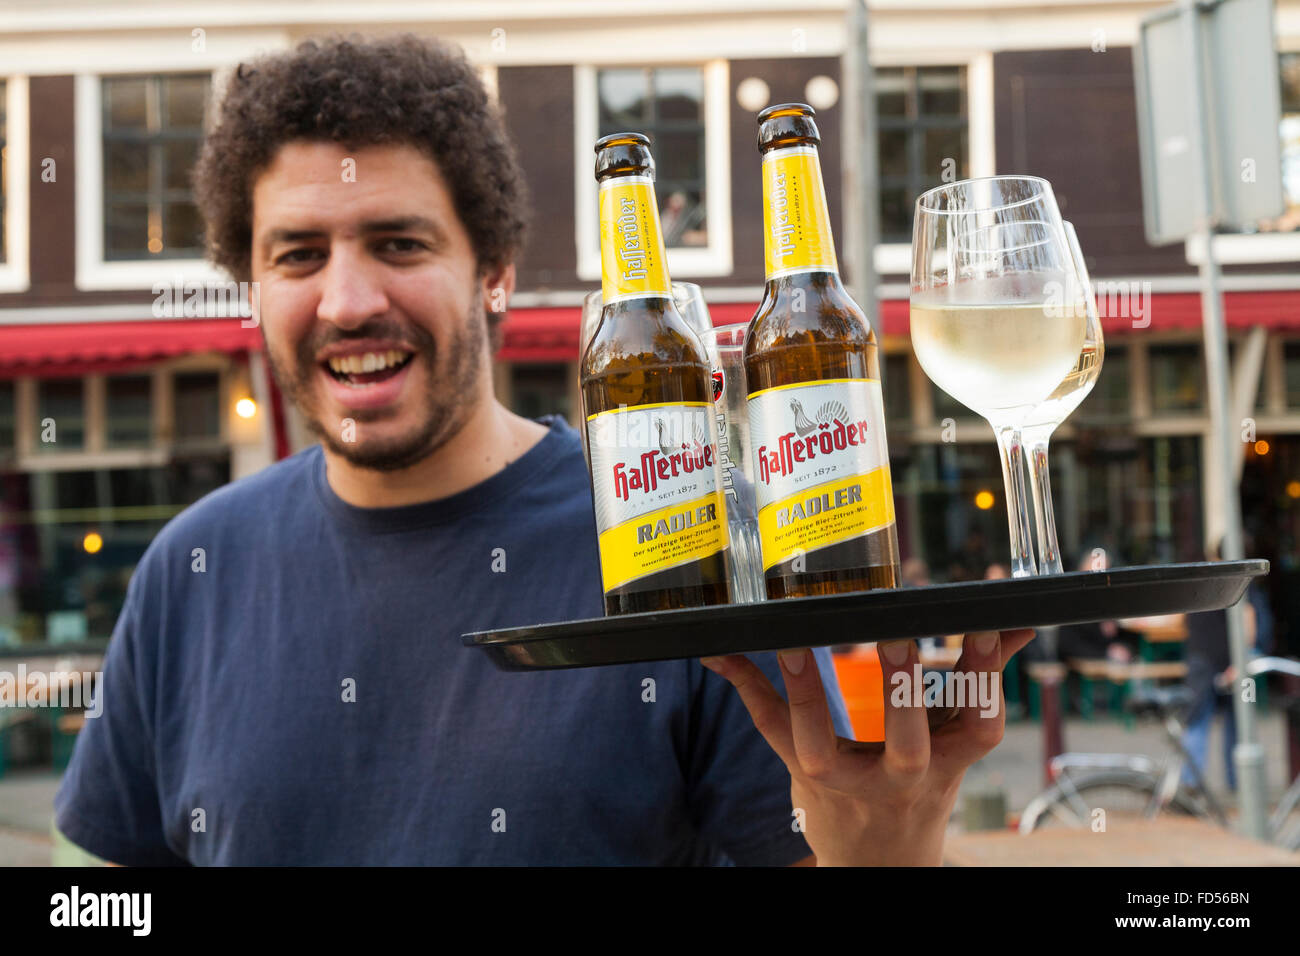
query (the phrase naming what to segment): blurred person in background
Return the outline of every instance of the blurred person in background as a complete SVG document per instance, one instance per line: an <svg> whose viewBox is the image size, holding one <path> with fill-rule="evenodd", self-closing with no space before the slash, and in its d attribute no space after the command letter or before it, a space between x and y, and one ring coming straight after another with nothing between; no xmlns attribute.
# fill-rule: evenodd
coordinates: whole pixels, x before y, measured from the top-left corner
<svg viewBox="0 0 1300 956"><path fill-rule="evenodd" d="M1223 717L1222 749L1227 787L1231 791L1236 791L1236 772L1232 756L1236 741L1236 726L1232 695L1236 687L1237 674L1231 663L1226 610L1184 615L1187 632L1185 658L1188 668L1187 682L1192 694L1185 721L1186 725L1182 741L1203 779L1208 781L1208 755L1210 730L1216 714ZM1256 644L1259 620L1252 600L1242 602L1244 636L1247 646L1247 657L1259 656ZM1219 548L1213 547L1206 551L1206 561L1219 561ZM1190 769L1184 768L1183 783L1190 785L1194 782ZM1271 638L1271 611L1267 619Z"/></svg>
<svg viewBox="0 0 1300 956"><path fill-rule="evenodd" d="M1247 599L1253 611L1255 620L1255 636L1252 652L1255 656L1271 655L1274 651L1275 633L1275 621L1266 576L1252 579L1247 589ZM1243 554L1246 558L1259 556L1256 538L1247 531L1243 536Z"/></svg>
<svg viewBox="0 0 1300 956"><path fill-rule="evenodd" d="M1112 619L1106 621L1061 625L1057 630L1057 655L1061 662L1068 663L1072 660L1108 660L1120 663L1129 663L1136 657L1139 640L1138 636ZM1110 567L1109 555L1102 549L1091 549L1084 552L1079 559L1075 570L1080 572L1101 571ZM1083 712L1081 682L1078 675L1071 671L1068 678L1068 692L1076 712Z"/></svg>

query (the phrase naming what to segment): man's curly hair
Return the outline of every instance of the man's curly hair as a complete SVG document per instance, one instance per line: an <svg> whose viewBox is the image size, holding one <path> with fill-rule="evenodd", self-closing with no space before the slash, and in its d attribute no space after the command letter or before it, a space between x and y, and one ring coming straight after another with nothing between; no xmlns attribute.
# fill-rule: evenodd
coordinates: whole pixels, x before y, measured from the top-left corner
<svg viewBox="0 0 1300 956"><path fill-rule="evenodd" d="M410 144L434 160L450 190L455 208L475 250L479 273L510 263L521 247L527 223L524 179L500 117L477 74L461 52L442 43L408 34L389 38L336 37L304 41L291 52L271 54L240 65L231 76L214 123L203 144L194 172L195 198L205 222L208 257L241 282L251 279L252 186L283 144L296 140L335 142L351 150L382 144ZM503 313L488 313L495 330Z"/></svg>

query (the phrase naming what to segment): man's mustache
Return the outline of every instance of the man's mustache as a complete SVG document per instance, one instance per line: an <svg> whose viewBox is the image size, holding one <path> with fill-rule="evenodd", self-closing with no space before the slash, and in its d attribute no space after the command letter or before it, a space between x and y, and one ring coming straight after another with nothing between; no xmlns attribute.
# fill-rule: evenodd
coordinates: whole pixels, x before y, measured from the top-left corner
<svg viewBox="0 0 1300 956"><path fill-rule="evenodd" d="M413 346L416 352L434 353L436 344L434 337L424 328L378 319L368 321L355 329L345 330L328 324L299 344L296 359L301 370L315 365L317 356L321 350L335 344L368 339L385 339L403 342Z"/></svg>

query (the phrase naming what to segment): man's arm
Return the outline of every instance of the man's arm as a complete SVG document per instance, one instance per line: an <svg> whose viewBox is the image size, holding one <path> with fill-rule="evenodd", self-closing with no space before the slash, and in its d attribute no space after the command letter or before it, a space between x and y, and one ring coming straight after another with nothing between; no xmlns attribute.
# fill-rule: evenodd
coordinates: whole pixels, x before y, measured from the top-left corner
<svg viewBox="0 0 1300 956"><path fill-rule="evenodd" d="M790 772L756 728L742 698L725 681L692 663L688 671L692 678L693 695L691 719L693 737L682 751L690 756L684 764L687 804L691 821L702 842L718 849L739 866L815 865L803 826L799 803L793 802ZM837 682L829 648L817 649L817 677L824 679L825 697L835 731L847 735L853 733ZM745 658L778 689L782 686L782 674L775 654L765 653Z"/></svg>
<svg viewBox="0 0 1300 956"><path fill-rule="evenodd" d="M790 865L794 867L815 867L817 864L817 860L815 854Z"/></svg>
<svg viewBox="0 0 1300 956"><path fill-rule="evenodd" d="M158 792L151 720L152 699L144 692L155 685L154 657L158 644L157 591L152 600L142 600L141 592L156 590L147 583L157 579L149 573L150 550L132 577L125 603L108 644L93 702L54 800L55 827L70 842L103 860L114 859L130 865L175 865L187 862L168 845Z"/></svg>

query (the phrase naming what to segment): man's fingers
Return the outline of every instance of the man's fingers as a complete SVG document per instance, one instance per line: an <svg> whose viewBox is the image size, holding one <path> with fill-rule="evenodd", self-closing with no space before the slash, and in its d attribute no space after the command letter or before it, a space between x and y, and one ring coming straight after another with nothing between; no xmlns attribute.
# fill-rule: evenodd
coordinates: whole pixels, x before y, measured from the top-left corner
<svg viewBox="0 0 1300 956"><path fill-rule="evenodd" d="M1031 642L1036 636L1036 630L1028 628L1001 631L1001 665L1004 669L1011 658Z"/></svg>
<svg viewBox="0 0 1300 956"><path fill-rule="evenodd" d="M805 778L838 789L851 786L854 781L844 778L842 771L850 763L841 759L836 736L816 658L810 649L796 649L778 653L786 687L794 746L799 766Z"/></svg>
<svg viewBox="0 0 1300 956"><path fill-rule="evenodd" d="M738 692L758 731L786 765L792 774L799 772L800 768L791 729L789 707L759 667L742 654L702 659L700 663L728 681Z"/></svg>
<svg viewBox="0 0 1300 956"><path fill-rule="evenodd" d="M1005 726L1005 707L1002 683L1002 670L1008 658L1033 637L1033 631L976 632L965 636L963 643L963 652L950 678L954 683L954 696L961 705L956 717L936 735L934 762L936 772L947 776L960 775L968 767L996 747L1002 738Z"/></svg>
<svg viewBox="0 0 1300 956"><path fill-rule="evenodd" d="M882 641L878 646L883 679L885 748L882 764L887 774L896 781L905 785L919 781L925 773L930 760L930 732L924 700L924 686L920 684L921 672L914 641L910 640Z"/></svg>

